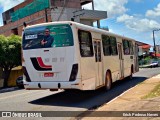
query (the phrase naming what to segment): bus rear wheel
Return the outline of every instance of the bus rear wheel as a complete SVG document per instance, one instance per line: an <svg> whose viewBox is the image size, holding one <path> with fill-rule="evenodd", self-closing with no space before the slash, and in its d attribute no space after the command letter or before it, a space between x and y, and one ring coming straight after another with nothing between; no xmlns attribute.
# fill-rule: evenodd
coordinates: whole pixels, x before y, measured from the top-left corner
<svg viewBox="0 0 160 120"><path fill-rule="evenodd" d="M107 91L111 89L112 83L111 73L109 72L106 73L105 84L105 88Z"/></svg>
<svg viewBox="0 0 160 120"><path fill-rule="evenodd" d="M131 66L131 73L129 77L129 79L133 79L133 66Z"/></svg>

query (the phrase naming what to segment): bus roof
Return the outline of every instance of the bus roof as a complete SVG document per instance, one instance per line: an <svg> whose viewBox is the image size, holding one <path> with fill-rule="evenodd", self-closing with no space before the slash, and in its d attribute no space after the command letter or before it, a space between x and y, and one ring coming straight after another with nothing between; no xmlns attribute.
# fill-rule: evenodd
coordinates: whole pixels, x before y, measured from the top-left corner
<svg viewBox="0 0 160 120"><path fill-rule="evenodd" d="M37 24L29 26L28 26L24 29L27 29L40 26L54 25L59 24L70 24L75 25L79 28L84 29L85 26L85 30L96 32L101 32L101 33L113 36L115 36L125 39L136 41L135 39L124 36L119 35L114 33L112 33L108 31L101 29L90 26L75 22L71 21L60 21L56 22L50 22Z"/></svg>

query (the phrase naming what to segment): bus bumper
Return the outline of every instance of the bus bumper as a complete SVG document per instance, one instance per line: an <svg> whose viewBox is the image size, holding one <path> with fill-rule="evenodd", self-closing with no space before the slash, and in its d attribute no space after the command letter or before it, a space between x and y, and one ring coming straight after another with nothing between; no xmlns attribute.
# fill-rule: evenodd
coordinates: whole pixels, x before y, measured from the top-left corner
<svg viewBox="0 0 160 120"><path fill-rule="evenodd" d="M46 89L77 89L82 90L82 87L80 86L82 86L80 82L24 82L24 86L26 90L31 90Z"/></svg>

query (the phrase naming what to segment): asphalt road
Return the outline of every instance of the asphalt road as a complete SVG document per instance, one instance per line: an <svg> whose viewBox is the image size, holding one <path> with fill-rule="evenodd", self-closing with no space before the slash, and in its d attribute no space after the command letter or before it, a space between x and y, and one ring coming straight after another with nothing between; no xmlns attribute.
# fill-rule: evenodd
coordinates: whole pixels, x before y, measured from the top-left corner
<svg viewBox="0 0 160 120"><path fill-rule="evenodd" d="M155 75L160 74L160 68L148 68L146 69L141 69L138 73L134 74L134 75L132 80L124 80L114 83L113 88L109 91L107 92L102 89L100 89L96 91L84 91L86 92L78 91L62 91L52 92L45 90L28 91L23 89L18 89L11 91L0 93L0 111L82 111L75 114L79 114L89 109L90 110L97 108L97 107L106 103L112 100L127 90L133 87L143 81ZM70 119L70 117L65 118L60 117L57 119L67 120L65 119ZM64 112L61 113L62 117L63 116ZM70 112L66 112L64 113L69 113ZM17 120L17 118L13 118L15 119Z"/></svg>

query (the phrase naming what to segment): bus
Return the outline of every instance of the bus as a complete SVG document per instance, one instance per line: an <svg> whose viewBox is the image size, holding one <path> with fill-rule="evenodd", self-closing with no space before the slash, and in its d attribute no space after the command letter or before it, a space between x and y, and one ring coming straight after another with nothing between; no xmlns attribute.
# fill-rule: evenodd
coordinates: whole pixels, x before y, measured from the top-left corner
<svg viewBox="0 0 160 120"><path fill-rule="evenodd" d="M54 22L38 24L26 27L24 31L22 43L23 57L23 69L24 73L23 80L26 91L27 90L48 89L52 91L60 89L96 90L97 89L103 87L107 90L111 89L112 83L118 80L121 80L127 77L132 78L133 73L138 72L138 46L135 40L130 38L114 34L108 31L96 28L78 23L70 21L63 21L61 22ZM47 41L46 38L46 34L48 34ZM44 46L46 42L48 45Z"/></svg>

